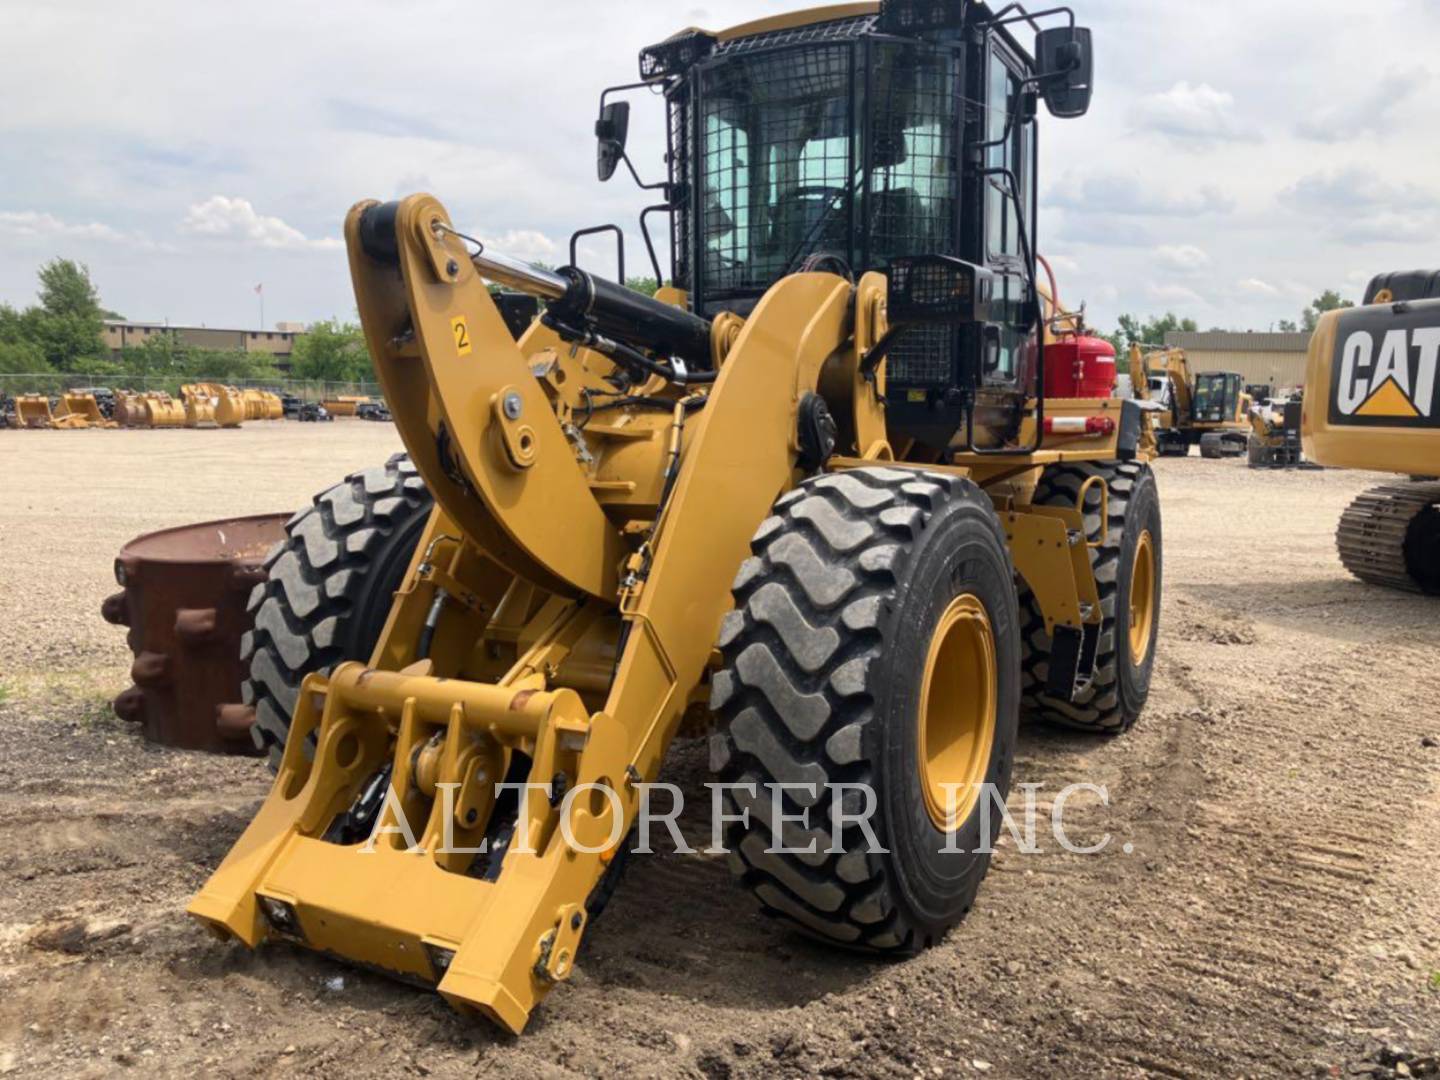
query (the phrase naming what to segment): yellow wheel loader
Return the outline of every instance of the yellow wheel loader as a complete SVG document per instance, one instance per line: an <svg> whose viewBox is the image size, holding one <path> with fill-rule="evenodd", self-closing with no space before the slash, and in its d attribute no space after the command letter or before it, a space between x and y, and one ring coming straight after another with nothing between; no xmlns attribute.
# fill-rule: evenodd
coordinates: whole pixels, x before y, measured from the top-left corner
<svg viewBox="0 0 1440 1080"><path fill-rule="evenodd" d="M1382 274L1369 284L1362 307L1326 313L1310 343L1302 424L1306 454L1321 465L1392 473L1421 480L1398 481L1362 494L1344 514L1338 533L1339 554L1346 568L1363 582L1440 596L1440 483L1432 477L1440 468L1440 398L1436 392L1437 361L1440 357L1440 272Z"/></svg>
<svg viewBox="0 0 1440 1080"><path fill-rule="evenodd" d="M604 92L597 129L601 180L627 166L628 92L661 97L668 112L668 177L662 185L674 282L651 299L577 266L542 271L472 240L431 195L354 206L344 228L359 313L381 388L409 454L344 481L295 518L251 601L255 627L244 643L254 730L278 767L273 792L189 909L214 930L249 945L288 941L435 987L449 1002L518 1032L552 987L570 977L676 732L710 729L721 847L764 910L825 941L878 954L911 954L940 940L974 904L1011 780L1020 710L1089 731L1119 733L1134 724L1146 702L1157 645L1163 562L1159 494L1147 460L1148 416L1135 400L1047 395L1061 347L1067 364L1114 363L1113 350L1063 340L1036 287L1037 104L1062 118L1083 115L1090 97L1091 37L1063 10L1038 23L1015 5L895 0L783 15L718 33L689 29L641 53L640 82ZM491 285L543 300L543 313L515 340ZM1071 383L1108 384L1101 370L1063 373Z"/></svg>

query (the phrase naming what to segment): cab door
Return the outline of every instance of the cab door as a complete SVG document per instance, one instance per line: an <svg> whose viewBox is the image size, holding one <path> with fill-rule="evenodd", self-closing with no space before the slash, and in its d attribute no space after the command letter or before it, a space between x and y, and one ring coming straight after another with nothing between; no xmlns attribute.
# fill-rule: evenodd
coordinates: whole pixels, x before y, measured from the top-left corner
<svg viewBox="0 0 1440 1080"><path fill-rule="evenodd" d="M1034 335L1034 321L1027 315L1035 298L1030 282L1025 252L1032 228L1036 146L1034 122L1023 115L1023 64L1000 38L992 38L986 50L985 95L984 208L985 226L983 232L984 261L995 275L995 302L983 352L982 384L998 387L1015 387L1023 372L1026 349Z"/></svg>

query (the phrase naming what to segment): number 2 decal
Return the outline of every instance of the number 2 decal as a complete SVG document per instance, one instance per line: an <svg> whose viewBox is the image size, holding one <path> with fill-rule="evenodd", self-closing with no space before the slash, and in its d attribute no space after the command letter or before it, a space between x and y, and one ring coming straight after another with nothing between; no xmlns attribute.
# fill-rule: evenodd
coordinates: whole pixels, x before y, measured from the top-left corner
<svg viewBox="0 0 1440 1080"><path fill-rule="evenodd" d="M453 335L458 356L468 356L472 351L472 344L469 333L467 320L465 315L454 317L451 321Z"/></svg>

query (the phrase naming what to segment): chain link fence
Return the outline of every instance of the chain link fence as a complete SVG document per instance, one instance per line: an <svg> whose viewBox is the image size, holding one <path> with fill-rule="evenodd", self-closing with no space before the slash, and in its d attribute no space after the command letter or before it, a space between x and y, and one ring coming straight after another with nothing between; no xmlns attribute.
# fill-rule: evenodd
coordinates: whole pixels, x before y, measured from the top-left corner
<svg viewBox="0 0 1440 1080"><path fill-rule="evenodd" d="M98 388L141 392L165 392L178 399L181 385L210 382L236 386L241 389L260 389L293 396L305 402L321 402L343 396L366 396L378 399L382 396L379 384L371 381L344 382L284 379L280 380L235 380L194 376L159 375L118 377L75 373L54 373L50 374L0 374L0 394L13 398L21 394L43 394L54 398L67 391Z"/></svg>

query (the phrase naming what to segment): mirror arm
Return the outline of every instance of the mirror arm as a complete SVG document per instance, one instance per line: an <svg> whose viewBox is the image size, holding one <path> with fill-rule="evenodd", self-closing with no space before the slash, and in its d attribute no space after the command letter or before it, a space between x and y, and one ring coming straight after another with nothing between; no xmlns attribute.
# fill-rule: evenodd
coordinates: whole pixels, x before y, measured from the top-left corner
<svg viewBox="0 0 1440 1080"><path fill-rule="evenodd" d="M602 91L600 102L600 107L602 114L610 95L648 87L656 87L656 82L639 82L610 87Z"/></svg>
<svg viewBox="0 0 1440 1080"><path fill-rule="evenodd" d="M668 191L669 185L668 181L662 181L650 184L644 183L626 151L622 149L621 154L621 160L626 166L634 181L640 189L646 191L665 190L668 198Z"/></svg>

